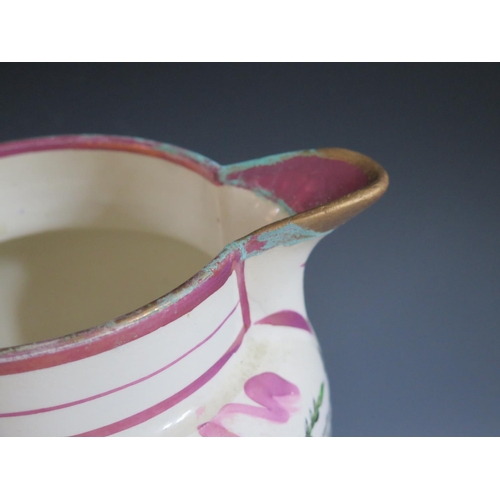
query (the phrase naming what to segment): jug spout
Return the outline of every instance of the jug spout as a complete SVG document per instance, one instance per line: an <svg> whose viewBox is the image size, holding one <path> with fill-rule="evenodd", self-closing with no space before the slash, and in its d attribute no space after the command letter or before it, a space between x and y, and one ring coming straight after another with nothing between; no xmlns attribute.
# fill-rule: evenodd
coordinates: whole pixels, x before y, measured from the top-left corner
<svg viewBox="0 0 500 500"><path fill-rule="evenodd" d="M246 311L245 318L248 325L267 325L292 327L312 334L313 330L307 318L303 289L304 268L308 257L315 245L327 234L367 208L381 197L388 186L388 175L380 165L364 155L344 149L329 148L303 151L273 156L257 160L221 167L218 172L218 180L222 184L246 189L280 207L281 218L252 232L228 245L227 249L233 251L233 260L239 267L240 282L244 282L240 289Z"/></svg>
<svg viewBox="0 0 500 500"><path fill-rule="evenodd" d="M304 240L321 238L367 208L380 198L388 187L388 175L378 163L363 155L349 150L333 148L302 151L272 156L257 160L244 162L223 167L218 172L219 181L223 184L244 188L279 205L288 217L259 229L240 241L243 253L242 257L247 258L277 246L289 246Z"/></svg>

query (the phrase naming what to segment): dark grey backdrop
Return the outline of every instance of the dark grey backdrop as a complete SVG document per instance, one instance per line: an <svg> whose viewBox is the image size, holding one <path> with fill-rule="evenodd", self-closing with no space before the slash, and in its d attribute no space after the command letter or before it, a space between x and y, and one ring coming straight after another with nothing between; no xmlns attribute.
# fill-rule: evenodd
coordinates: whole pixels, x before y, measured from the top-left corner
<svg viewBox="0 0 500 500"><path fill-rule="evenodd" d="M374 158L388 170L391 180L388 193L375 206L328 237L315 249L305 273L308 311L321 341L332 388L334 434L352 436L477 436L500 435L500 225L500 66L496 65L327 65L0 65L0 140L83 132L139 136L180 145L225 164L298 149L335 146L357 150Z"/></svg>

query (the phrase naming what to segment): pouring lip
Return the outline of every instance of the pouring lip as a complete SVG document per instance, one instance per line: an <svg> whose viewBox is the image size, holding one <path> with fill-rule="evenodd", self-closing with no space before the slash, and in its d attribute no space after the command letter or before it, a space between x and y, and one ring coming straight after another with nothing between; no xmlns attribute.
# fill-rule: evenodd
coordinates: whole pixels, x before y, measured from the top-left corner
<svg viewBox="0 0 500 500"><path fill-rule="evenodd" d="M236 265L250 256L248 244L258 238L265 237L292 224L309 233L321 236L343 223L372 204L383 195L388 185L388 175L378 163L359 153L339 148L308 150L269 157L277 161L292 155L306 156L311 155L347 162L362 170L368 179L367 184L357 191L302 213L292 213L289 217L262 227L251 233L225 246L215 258L195 275L178 287L152 302L107 323L52 339L8 347L0 348L0 375L27 372L59 365L96 355L113 349L144 336L177 319L195 308L225 283ZM111 150L153 156L167 160L194 171L216 185L227 184L221 176L225 168L207 157L170 144L125 136L90 134L43 137L6 142L0 145L0 158L14 155L47 151L75 149L80 150ZM253 162L244 162L249 166Z"/></svg>
<svg viewBox="0 0 500 500"><path fill-rule="evenodd" d="M286 218L260 228L243 238L262 235L279 230L290 224L294 224L307 231L311 231L320 235L330 232L360 213L380 199L386 191L389 185L389 176L381 165L366 155L351 150L340 148L323 148L319 149L306 150L263 158L255 161L245 162L236 166L242 166L246 168L264 164L267 160L269 165L285 161L293 156L306 158L313 156L330 160L344 162L359 169L365 174L367 182L364 186L338 198L310 209L298 213L291 211L290 216Z"/></svg>

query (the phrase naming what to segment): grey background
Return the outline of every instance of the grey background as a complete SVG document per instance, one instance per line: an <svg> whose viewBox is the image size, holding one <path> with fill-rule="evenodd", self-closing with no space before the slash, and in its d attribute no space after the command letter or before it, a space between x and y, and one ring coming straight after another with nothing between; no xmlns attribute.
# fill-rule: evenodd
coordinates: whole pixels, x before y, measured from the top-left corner
<svg viewBox="0 0 500 500"><path fill-rule="evenodd" d="M138 136L174 144L196 151L224 164L305 148L336 146L356 150L374 158L388 170L392 182L385 197L373 207L326 238L315 250L306 269L306 295L309 314L320 338L332 389L334 435L347 436L494 436L500 435L500 258L499 218L500 212L500 69L499 65L165 65L4 65L0 65L0 141L47 135L89 132Z"/></svg>

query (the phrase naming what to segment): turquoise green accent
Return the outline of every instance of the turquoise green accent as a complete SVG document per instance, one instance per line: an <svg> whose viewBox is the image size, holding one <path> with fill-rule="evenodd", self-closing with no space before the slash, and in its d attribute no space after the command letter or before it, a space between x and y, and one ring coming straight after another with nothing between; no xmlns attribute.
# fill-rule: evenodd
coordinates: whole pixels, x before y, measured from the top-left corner
<svg viewBox="0 0 500 500"><path fill-rule="evenodd" d="M260 254L265 251L278 246L292 246L306 239L312 238L316 238L324 236L330 232L321 233L310 229L306 229L296 224L290 222L284 226L277 229L265 232L257 236L256 240L261 243L263 243L263 246L257 250L247 252L242 243L241 246L242 258L247 259ZM251 237L249 237L244 240L246 242L250 241Z"/></svg>
<svg viewBox="0 0 500 500"><path fill-rule="evenodd" d="M193 152L179 147L164 143L162 143L157 149L171 153L176 154L180 153L191 158L199 163L210 166L214 169L220 170L221 166L212 160L198 153Z"/></svg>
<svg viewBox="0 0 500 500"><path fill-rule="evenodd" d="M324 236L332 231L324 233L317 232L309 229L305 229L293 223L289 223L281 228L259 234L255 239L264 244L260 249L248 252L245 245L254 237L250 236L233 242L229 244L206 266L196 275L180 289L169 294L157 303L162 307L167 306L175 303L193 291L216 272L225 259L230 258L230 254L239 254L242 261L260 255L265 251L273 248L277 246L291 246L309 238L315 238Z"/></svg>
<svg viewBox="0 0 500 500"><path fill-rule="evenodd" d="M242 171L261 166L268 166L273 165L294 157L306 155L314 154L318 151L314 149L308 149L310 150L305 150L272 155L265 157L224 166L221 167L220 174L221 181L225 182L225 177L230 174L238 171Z"/></svg>

